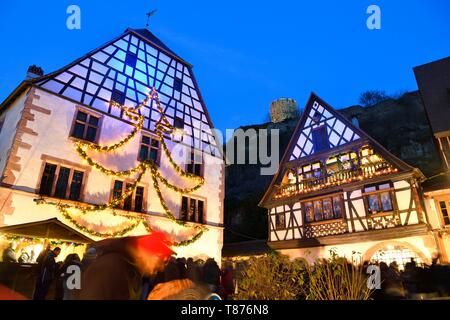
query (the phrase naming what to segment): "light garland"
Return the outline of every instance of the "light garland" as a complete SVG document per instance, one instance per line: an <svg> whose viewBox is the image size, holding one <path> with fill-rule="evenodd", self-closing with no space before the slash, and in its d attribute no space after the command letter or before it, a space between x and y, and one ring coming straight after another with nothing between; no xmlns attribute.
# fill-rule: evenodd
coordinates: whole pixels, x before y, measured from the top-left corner
<svg viewBox="0 0 450 320"><path fill-rule="evenodd" d="M70 214L68 209L74 209L79 210L83 215L89 212L102 211L115 208L134 193L143 176L150 170L152 181L161 204L164 210L166 217L176 224L183 226L188 224L184 221L176 219L163 198L158 181L162 182L168 189L183 194L189 194L201 188L205 182L204 178L185 171L174 161L165 142L164 133L169 134L177 130L167 119L161 106L159 96L155 88L154 88L144 101L134 108L129 108L116 102L112 101L110 105L120 108L129 119L138 122L133 124L134 128L129 135L117 143L109 146L102 146L81 141L75 142L75 149L78 154L87 164L108 176L121 177L129 177L140 173L132 186L128 188L121 196L112 199L109 203L98 205L71 205L52 202L48 202L43 199L36 199L37 204L47 204L56 206L62 215L79 229L91 235L102 238L107 237L118 237L123 236L135 229L142 221L147 231L152 233L152 228L146 219L142 218L138 219L127 216L127 218L135 221L131 225L118 231L102 233L91 229L81 224ZM160 139L162 148L173 169L181 176L193 180L197 180L197 184L190 188L181 188L171 183L163 177L155 163L151 160L144 161L135 167L124 171L116 171L107 168L93 160L87 153L86 149L98 152L109 152L114 151L128 143L143 127L144 117L138 113L139 109L146 105L150 100L154 100L161 117L156 124L156 133ZM173 243L175 247L187 246L198 240L208 229L203 226L195 226L194 229L200 231L190 239L180 242Z"/></svg>
<svg viewBox="0 0 450 320"><path fill-rule="evenodd" d="M335 186L338 186L343 184L350 183L356 181L361 181L365 179L369 179L377 176L381 176L387 174L399 172L397 168L392 168L390 165L388 168L380 171L376 171L376 169L370 169L370 167L364 168L365 172L353 177L349 177L345 179L338 179L334 181L323 183L319 184L315 186L301 188L297 189L296 184L284 186L285 190L282 186L278 192L274 195L274 199L281 199L286 198L297 195L303 194L320 190ZM289 186L290 188L286 188Z"/></svg>
<svg viewBox="0 0 450 320"><path fill-rule="evenodd" d="M85 226L79 223L76 219L71 216L67 209L67 208L71 207L68 205L64 205L60 204L58 208L62 215L79 229L94 236L102 238L120 237L125 235L135 229L140 223L140 222L141 221L137 222L136 221L129 226L120 230L113 232L108 232L102 233L97 231L93 231Z"/></svg>
<svg viewBox="0 0 450 320"><path fill-rule="evenodd" d="M127 108L124 109L124 112L130 120L138 121L138 123L134 126L134 130L126 137L122 140L117 143L110 146L102 146L95 144L82 141L78 141L76 144L77 147L81 147L81 146L89 148L91 150L99 152L109 152L114 151L122 147L135 137L135 136L143 127L145 119L144 116L139 115ZM116 103L111 103L115 106L119 105Z"/></svg>
<svg viewBox="0 0 450 320"><path fill-rule="evenodd" d="M42 243L42 238L27 236L7 235L2 235L2 237L9 241L17 241L22 243L26 243L29 245ZM80 243L68 241L58 240L49 240L49 243L54 246L63 245L71 245L75 247L85 245L84 243Z"/></svg>

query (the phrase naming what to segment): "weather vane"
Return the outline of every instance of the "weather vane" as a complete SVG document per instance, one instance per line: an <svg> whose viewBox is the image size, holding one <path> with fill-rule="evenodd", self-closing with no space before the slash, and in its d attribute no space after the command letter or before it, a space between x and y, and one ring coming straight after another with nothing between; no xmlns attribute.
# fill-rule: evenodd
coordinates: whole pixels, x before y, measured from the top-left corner
<svg viewBox="0 0 450 320"><path fill-rule="evenodd" d="M157 9L153 10L149 12L146 14L147 18L147 22L146 25L147 29L149 27L149 23L150 17L154 15L157 11Z"/></svg>

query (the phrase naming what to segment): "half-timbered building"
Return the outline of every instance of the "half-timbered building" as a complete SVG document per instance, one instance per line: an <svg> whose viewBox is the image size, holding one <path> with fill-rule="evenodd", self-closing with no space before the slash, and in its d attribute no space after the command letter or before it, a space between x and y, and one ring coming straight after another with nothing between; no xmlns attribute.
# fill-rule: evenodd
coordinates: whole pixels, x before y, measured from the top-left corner
<svg viewBox="0 0 450 320"><path fill-rule="evenodd" d="M423 174L395 156L315 94L311 94L306 106L280 164L279 169L259 205L268 209L269 238L268 243L271 247L294 258L302 257L310 260L329 257L332 251L349 258L353 255L361 256L364 261L384 261L389 263L395 260L401 267L413 257L417 263L430 263L437 250L436 243L429 227L420 194L420 184Z"/></svg>
<svg viewBox="0 0 450 320"><path fill-rule="evenodd" d="M153 230L162 231L181 246L174 248L180 256L208 256L220 261L223 235L224 166L219 144L213 131L213 126L193 73L193 66L177 55L149 30L128 28L124 33L64 67L47 75L33 76L33 67L28 79L22 82L0 106L0 227L19 226L7 230L13 234L27 223L57 220L76 232L93 241L113 236L143 235ZM139 164L151 159L157 168L150 175L150 170L139 181L135 175L114 174L132 168L145 168ZM80 141L84 147L109 146L121 142L114 152L88 152L91 160L83 159L77 149ZM179 145L186 147L187 156L169 159L163 147L167 146L169 153ZM166 125L175 128L172 133L164 132L162 140L156 131L156 125L163 117L167 120ZM109 204L130 191L135 190L127 197L100 211L88 211L98 205ZM144 118L141 128L128 116L125 107ZM155 99L146 99L154 87L159 96L161 109ZM182 190L192 188L201 178L205 182L201 187L184 194ZM138 127L139 131L132 139L124 140ZM111 171L100 170L92 163L100 164ZM192 180L179 175L183 170ZM67 214L64 205L72 211ZM169 184L180 187L170 189ZM158 186L152 177L157 177ZM179 166L177 170L172 160Z"/></svg>

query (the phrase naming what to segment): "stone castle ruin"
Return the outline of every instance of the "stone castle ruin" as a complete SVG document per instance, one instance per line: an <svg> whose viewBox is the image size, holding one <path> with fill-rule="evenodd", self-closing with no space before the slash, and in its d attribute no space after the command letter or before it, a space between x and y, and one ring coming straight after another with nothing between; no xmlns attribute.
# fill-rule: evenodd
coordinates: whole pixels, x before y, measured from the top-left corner
<svg viewBox="0 0 450 320"><path fill-rule="evenodd" d="M272 123L278 123L288 119L292 119L298 117L298 110L297 103L294 99L286 98L281 98L272 102L270 106L270 117Z"/></svg>

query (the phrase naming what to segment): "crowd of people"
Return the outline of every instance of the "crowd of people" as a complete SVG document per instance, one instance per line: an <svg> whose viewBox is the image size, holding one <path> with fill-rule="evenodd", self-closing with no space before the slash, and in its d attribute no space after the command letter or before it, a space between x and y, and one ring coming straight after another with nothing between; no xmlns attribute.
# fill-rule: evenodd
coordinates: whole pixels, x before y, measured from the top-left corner
<svg viewBox="0 0 450 320"><path fill-rule="evenodd" d="M49 244L39 255L36 259L35 276L36 281L32 299L37 300L53 299L62 300L123 298L148 300L152 292L159 292L152 295L155 299L171 296L167 291L167 283L177 284L170 289L175 293L187 288L201 287L209 294L215 293L225 300L230 298L235 289L232 264L226 263L222 271L215 259L209 258L205 261L200 259L187 258L176 258L174 252L162 246L158 249L150 248L151 255L145 256L148 246L144 249L133 250L136 240L114 240L106 241L104 245L88 247L81 260L78 254L70 254L62 261L56 262L61 252L59 247L51 248ZM83 291L68 287L68 279L73 273L73 266L79 267L81 272ZM15 253L15 244L11 243L3 252L2 261L9 263L21 263ZM112 292L118 296L102 296L103 291ZM106 283L109 287L108 290L103 290ZM123 279L118 277L118 274L124 275ZM166 291L161 294L161 287ZM101 275L96 271L102 270ZM133 295L132 291L140 294ZM164 254L160 255L163 249Z"/></svg>
<svg viewBox="0 0 450 320"><path fill-rule="evenodd" d="M450 266L438 264L438 258L434 258L431 265L419 266L413 259L405 264L404 269L400 270L396 260L388 264L384 262L375 263L379 266L381 274L381 290L375 290L371 298L380 300L393 299L393 300L402 299L425 299L443 297L450 297ZM369 264L365 262L365 267Z"/></svg>

